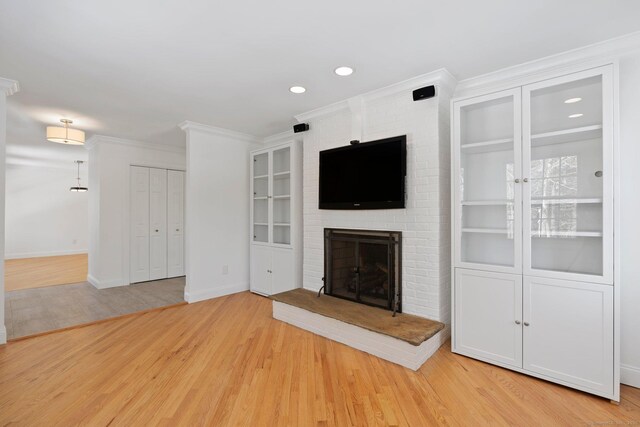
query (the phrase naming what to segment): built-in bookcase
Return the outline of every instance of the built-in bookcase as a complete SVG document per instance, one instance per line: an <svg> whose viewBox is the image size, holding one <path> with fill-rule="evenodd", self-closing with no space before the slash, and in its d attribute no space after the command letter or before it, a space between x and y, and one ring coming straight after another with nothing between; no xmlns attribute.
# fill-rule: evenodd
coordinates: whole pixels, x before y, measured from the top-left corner
<svg viewBox="0 0 640 427"><path fill-rule="evenodd" d="M299 198L301 187L301 179L300 172L301 160L298 145L293 142L251 153L251 207L252 271L252 290L262 294L270 294L300 286L293 286L295 266L286 266L296 258L295 253L299 252L300 243L297 236L300 231L301 222L298 218L301 214ZM280 271L274 273L272 260L273 252L269 247L279 251L277 255ZM274 284L273 274L279 275ZM284 270L291 270L283 277ZM263 257L269 257L270 261L265 261Z"/></svg>
<svg viewBox="0 0 640 427"><path fill-rule="evenodd" d="M452 151L454 284L453 291L453 350L457 352L510 367L610 398L618 398L618 384L614 354L614 309L615 297L613 240L614 146L613 64L479 96L453 101L453 147Z"/></svg>

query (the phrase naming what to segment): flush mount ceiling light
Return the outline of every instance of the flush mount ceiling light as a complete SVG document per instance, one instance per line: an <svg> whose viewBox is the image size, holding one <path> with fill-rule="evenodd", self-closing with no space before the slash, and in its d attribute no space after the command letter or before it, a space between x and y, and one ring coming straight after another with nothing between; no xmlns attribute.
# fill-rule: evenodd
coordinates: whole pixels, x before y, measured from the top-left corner
<svg viewBox="0 0 640 427"><path fill-rule="evenodd" d="M353 73L353 69L350 67L344 66L342 66L337 68L333 71L339 76L348 76L352 74Z"/></svg>
<svg viewBox="0 0 640 427"><path fill-rule="evenodd" d="M78 170L77 181L77 186L73 186L68 189L72 192L87 192L89 188L81 186L80 177L80 165L84 163L84 161L78 160L74 161L77 165Z"/></svg>
<svg viewBox="0 0 640 427"><path fill-rule="evenodd" d="M574 97L576 98L570 98L565 100L564 103L566 104L570 104L579 102L583 99L579 97Z"/></svg>
<svg viewBox="0 0 640 427"><path fill-rule="evenodd" d="M300 86L293 86L289 88L289 91L296 94L301 94L305 92L306 90L304 87Z"/></svg>
<svg viewBox="0 0 640 427"><path fill-rule="evenodd" d="M83 145L85 141L85 133L80 130L69 128L69 125L73 123L73 121L68 119L60 119L64 126L63 127L55 126L48 126L46 129L46 137L48 141L58 143L70 145Z"/></svg>
<svg viewBox="0 0 640 427"><path fill-rule="evenodd" d="M572 114L567 117L571 118L578 118L583 116L583 114L581 113L575 113L577 114Z"/></svg>

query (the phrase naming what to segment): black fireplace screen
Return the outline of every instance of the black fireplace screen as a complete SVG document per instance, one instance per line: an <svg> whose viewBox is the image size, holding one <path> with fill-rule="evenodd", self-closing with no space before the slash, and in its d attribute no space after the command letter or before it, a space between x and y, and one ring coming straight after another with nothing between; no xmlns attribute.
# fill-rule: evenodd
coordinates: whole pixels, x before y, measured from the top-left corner
<svg viewBox="0 0 640 427"><path fill-rule="evenodd" d="M401 312L401 232L333 229L325 229L325 294L391 310L395 312Z"/></svg>

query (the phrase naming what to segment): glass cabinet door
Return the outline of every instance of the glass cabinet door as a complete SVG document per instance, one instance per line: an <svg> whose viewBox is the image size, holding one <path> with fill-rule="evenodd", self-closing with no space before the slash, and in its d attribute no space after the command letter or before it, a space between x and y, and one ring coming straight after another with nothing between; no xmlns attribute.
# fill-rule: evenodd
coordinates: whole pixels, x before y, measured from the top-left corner
<svg viewBox="0 0 640 427"><path fill-rule="evenodd" d="M463 267L479 267L486 270L513 272L521 268L521 186L516 182L521 175L521 97L519 88L489 95L456 102L454 106L454 149L459 152L454 157L454 178L457 189L454 202L456 245L456 264Z"/></svg>
<svg viewBox="0 0 640 427"><path fill-rule="evenodd" d="M272 184L272 193L271 197L272 201L273 217L272 231L273 243L287 245L291 245L291 151L290 147L284 147L273 151L272 160L273 179Z"/></svg>
<svg viewBox="0 0 640 427"><path fill-rule="evenodd" d="M612 113L610 69L605 67L530 85L523 88L523 170L524 210L523 214L524 236L524 273L579 280L611 281L612 277L612 153Z"/></svg>
<svg viewBox="0 0 640 427"><path fill-rule="evenodd" d="M270 220L269 207L269 152L262 153L253 155L253 181L252 185L253 191L253 242L269 243L269 224Z"/></svg>

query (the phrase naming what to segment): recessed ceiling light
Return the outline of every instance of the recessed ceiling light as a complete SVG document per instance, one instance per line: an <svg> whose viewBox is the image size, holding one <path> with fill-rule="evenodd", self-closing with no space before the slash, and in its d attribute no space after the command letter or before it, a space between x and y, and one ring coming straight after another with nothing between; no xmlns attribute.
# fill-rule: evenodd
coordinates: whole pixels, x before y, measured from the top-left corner
<svg viewBox="0 0 640 427"><path fill-rule="evenodd" d="M344 66L340 66L342 67L339 67L334 70L335 74L339 75L340 76L348 76L352 74L353 73L353 69L350 67Z"/></svg>
<svg viewBox="0 0 640 427"><path fill-rule="evenodd" d="M582 100L582 98L578 97L574 98L571 98L564 101L564 103L569 104L576 103Z"/></svg>
<svg viewBox="0 0 640 427"><path fill-rule="evenodd" d="M293 86L289 88L290 92L297 94L301 94L305 92L306 90L304 87L300 86Z"/></svg>
<svg viewBox="0 0 640 427"><path fill-rule="evenodd" d="M583 114L581 113L575 113L577 114L572 114L567 117L571 118L578 118L583 116Z"/></svg>

